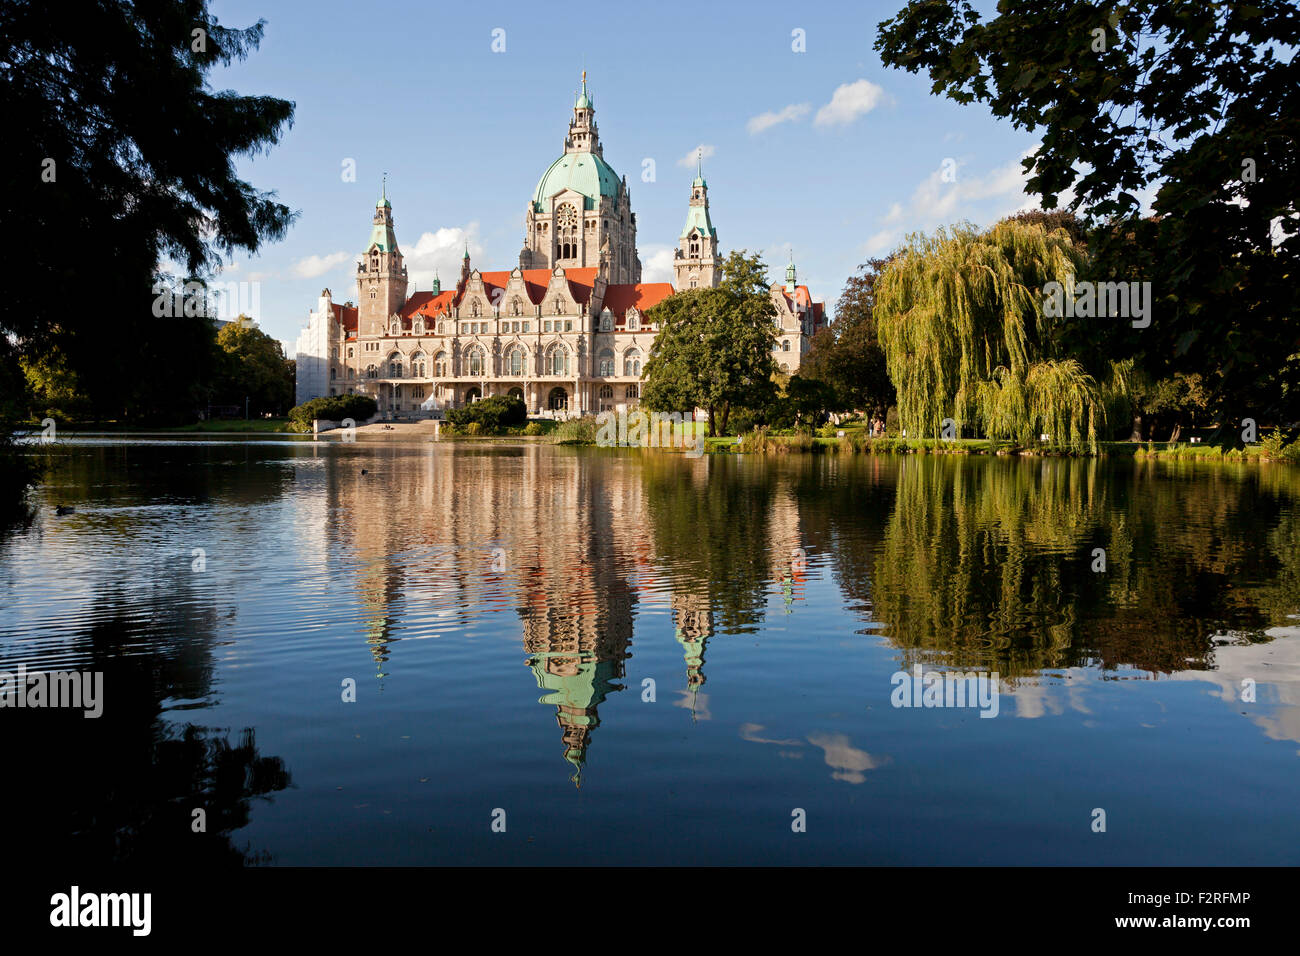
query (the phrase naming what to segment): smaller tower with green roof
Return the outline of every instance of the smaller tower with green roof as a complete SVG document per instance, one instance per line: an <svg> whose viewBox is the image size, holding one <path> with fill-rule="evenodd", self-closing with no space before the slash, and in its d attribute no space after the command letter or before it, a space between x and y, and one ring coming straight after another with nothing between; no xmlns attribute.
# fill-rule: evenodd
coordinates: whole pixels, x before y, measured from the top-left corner
<svg viewBox="0 0 1300 956"><path fill-rule="evenodd" d="M710 288L718 285L718 243L716 230L711 221L707 184L702 174L702 157L697 154L697 175L692 183L686 223L679 239L679 246L675 253L674 262L675 285L678 291L693 288Z"/></svg>
<svg viewBox="0 0 1300 956"><path fill-rule="evenodd" d="M386 195L386 173L381 185L381 195L375 206L370 236L357 268L357 273L360 331L366 335L382 335L392 316L399 312L407 297L408 275L396 238L391 204Z"/></svg>

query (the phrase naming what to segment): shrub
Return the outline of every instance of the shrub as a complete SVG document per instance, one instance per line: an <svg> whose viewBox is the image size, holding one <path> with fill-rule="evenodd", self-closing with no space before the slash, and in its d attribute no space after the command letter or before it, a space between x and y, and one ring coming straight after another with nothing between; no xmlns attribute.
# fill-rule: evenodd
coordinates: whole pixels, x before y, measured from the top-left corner
<svg viewBox="0 0 1300 956"><path fill-rule="evenodd" d="M885 437L898 437L901 429L898 412L896 406L890 406L886 412L885 423Z"/></svg>
<svg viewBox="0 0 1300 956"><path fill-rule="evenodd" d="M540 421L532 421L527 424L523 430L523 434L529 436L540 436L548 433L549 429Z"/></svg>
<svg viewBox="0 0 1300 956"><path fill-rule="evenodd" d="M753 429L742 436L739 448L740 453L765 453L768 449L770 442L768 426L760 426Z"/></svg>
<svg viewBox="0 0 1300 956"><path fill-rule="evenodd" d="M317 419L339 421L349 417L359 424L375 415L377 408L375 399L367 396L355 395L344 395L316 398L295 407L289 413L290 421L296 425L310 427L312 421Z"/></svg>
<svg viewBox="0 0 1300 956"><path fill-rule="evenodd" d="M597 423L594 416L585 416L581 418L565 420L553 431L553 441L557 444L596 444Z"/></svg>
<svg viewBox="0 0 1300 956"><path fill-rule="evenodd" d="M498 394L458 409L447 411L447 420L455 426L467 426L477 424L481 427L475 434L496 434L509 427L523 426L527 420L526 404L519 397Z"/></svg>

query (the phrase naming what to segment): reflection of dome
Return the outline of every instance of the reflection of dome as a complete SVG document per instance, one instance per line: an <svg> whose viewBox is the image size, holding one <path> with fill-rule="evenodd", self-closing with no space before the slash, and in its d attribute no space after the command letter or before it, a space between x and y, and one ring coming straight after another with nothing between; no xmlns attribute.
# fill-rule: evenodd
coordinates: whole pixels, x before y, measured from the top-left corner
<svg viewBox="0 0 1300 956"><path fill-rule="evenodd" d="M575 769L573 781L578 784L592 730L600 724L597 709L610 691L623 689L611 680L619 675L617 661L595 659L593 655L580 652L576 654L538 654L527 661L534 674L539 688L547 692L538 702L556 707L557 722L563 730L562 736L565 746L565 758Z"/></svg>
<svg viewBox="0 0 1300 956"><path fill-rule="evenodd" d="M586 197L585 208L592 209L601 196L613 198L618 194L619 176L602 157L590 152L565 153L550 166L539 182L534 197L535 211L546 211L546 202L554 195L567 189L573 189Z"/></svg>

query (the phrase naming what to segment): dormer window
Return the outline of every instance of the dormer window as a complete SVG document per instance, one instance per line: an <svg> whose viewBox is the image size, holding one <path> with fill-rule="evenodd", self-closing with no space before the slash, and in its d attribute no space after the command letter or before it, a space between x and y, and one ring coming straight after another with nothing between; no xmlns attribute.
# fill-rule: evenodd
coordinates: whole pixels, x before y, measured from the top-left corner
<svg viewBox="0 0 1300 956"><path fill-rule="evenodd" d="M627 329L630 331L639 331L640 327L640 317L638 312L634 309L629 309L627 313Z"/></svg>
<svg viewBox="0 0 1300 956"><path fill-rule="evenodd" d="M609 332L613 330L613 317L611 312L606 308L602 313L600 319L600 332Z"/></svg>

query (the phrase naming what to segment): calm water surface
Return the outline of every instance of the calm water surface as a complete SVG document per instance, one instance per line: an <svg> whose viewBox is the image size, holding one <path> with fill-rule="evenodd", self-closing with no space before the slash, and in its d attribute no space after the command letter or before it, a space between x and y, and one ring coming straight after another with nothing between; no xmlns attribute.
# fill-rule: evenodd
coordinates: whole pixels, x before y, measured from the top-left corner
<svg viewBox="0 0 1300 956"><path fill-rule="evenodd" d="M106 709L98 721L60 710L0 710L6 778L0 803L20 849L38 846L72 861L279 864L867 863L874 864L1300 864L1300 470L1277 467L943 457L702 457L536 446L105 439L54 445L35 523L0 543L0 669L103 671ZM998 673L999 714L986 720L977 709L892 707L892 674L917 666ZM191 833L193 809L206 810L208 833ZM806 833L791 832L794 810L806 812ZM506 833L490 829L495 809L505 810ZM1106 811L1106 832L1092 831L1095 808Z"/></svg>

